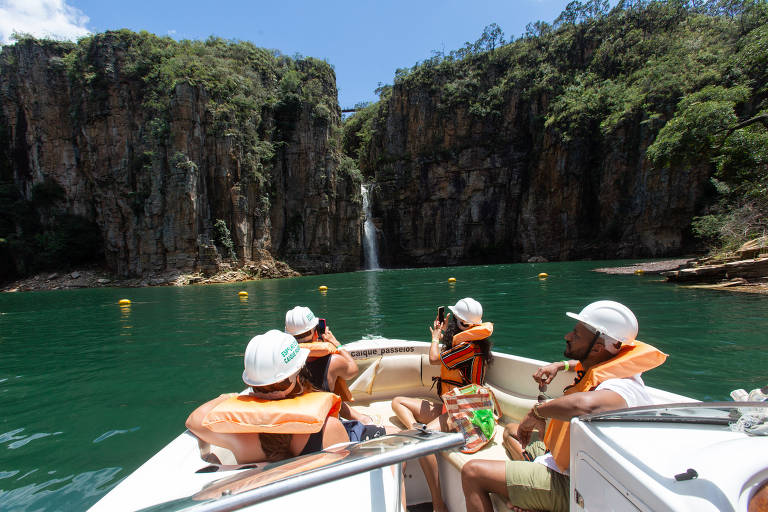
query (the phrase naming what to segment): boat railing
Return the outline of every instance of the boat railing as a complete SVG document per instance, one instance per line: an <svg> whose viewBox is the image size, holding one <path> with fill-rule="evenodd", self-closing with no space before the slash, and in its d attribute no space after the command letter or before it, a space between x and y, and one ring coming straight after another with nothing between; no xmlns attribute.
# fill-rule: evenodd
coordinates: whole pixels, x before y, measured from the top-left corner
<svg viewBox="0 0 768 512"><path fill-rule="evenodd" d="M197 512L218 512L236 510L351 476L394 465L440 451L454 448L464 444L463 434L410 430L363 442L339 445L319 452L252 469L246 469L207 484L203 489L191 496L158 505L144 510L185 510ZM399 470L395 478L401 478Z"/></svg>
<svg viewBox="0 0 768 512"><path fill-rule="evenodd" d="M674 403L659 405L652 405L622 409L580 416L578 421L587 422L636 422L669 423L706 424L713 425L731 425L737 423L741 417L752 417L761 422L768 421L768 402L732 402L696 402Z"/></svg>

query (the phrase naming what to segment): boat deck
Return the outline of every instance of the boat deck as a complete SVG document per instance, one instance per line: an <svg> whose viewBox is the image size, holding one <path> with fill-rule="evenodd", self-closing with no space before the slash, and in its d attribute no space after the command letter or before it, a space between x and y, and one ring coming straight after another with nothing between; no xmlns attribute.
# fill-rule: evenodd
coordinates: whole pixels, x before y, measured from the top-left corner
<svg viewBox="0 0 768 512"><path fill-rule="evenodd" d="M94 506L92 510L130 510L191 495L209 483L239 471L230 465L238 464L231 452L202 442L186 431L143 465ZM391 401L396 396L421 397L438 403L440 399L432 389L432 378L438 375L439 367L429 364L427 343L399 340L363 340L344 346L358 362L360 371L357 378L348 384L354 400L350 405L373 419L376 424L404 429L392 410ZM519 422L535 403L539 390L531 376L544 362L495 352L494 361L488 371L486 385L493 391L503 413L491 442L475 454L464 454L456 449L438 452L438 463L443 498L449 509L455 512L464 512L465 506L460 474L462 466L471 459L508 460L502 441L503 426L509 422ZM419 464L410 462L405 465L404 476L408 507L432 501ZM572 380L573 374L561 373L550 385L550 395L555 396ZM684 397L653 389L657 403L687 401ZM220 473L196 473L208 464L219 465ZM371 510L380 510L380 504L372 493L368 499ZM394 485L388 472L379 471L383 484ZM494 503L497 510L508 510L501 499L495 498ZM285 502L281 499L273 502L279 511ZM372 485L354 484L364 490ZM398 508L394 502L386 507ZM318 487L317 493L327 489ZM312 494L316 491L303 491Z"/></svg>

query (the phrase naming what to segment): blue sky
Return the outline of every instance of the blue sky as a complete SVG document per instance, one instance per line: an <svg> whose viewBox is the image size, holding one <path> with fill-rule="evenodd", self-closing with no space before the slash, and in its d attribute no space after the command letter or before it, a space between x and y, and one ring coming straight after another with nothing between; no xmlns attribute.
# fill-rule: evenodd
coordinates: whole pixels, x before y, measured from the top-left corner
<svg viewBox="0 0 768 512"><path fill-rule="evenodd" d="M74 39L85 34L120 28L143 30L180 39L204 39L211 35L229 39L246 40L263 47L276 49L287 55L301 54L327 60L335 68L341 107L351 107L360 102L378 100L374 92L379 83L391 84L396 69L408 67L431 56L433 50L451 51L477 39L488 24L495 23L501 27L506 38L520 36L529 22L540 20L552 22L567 4L569 0L390 0L386 2L361 0L315 0L251 1L147 0L116 1L108 0L0 0L0 42L8 43L13 30L40 36L54 34L62 38Z"/></svg>

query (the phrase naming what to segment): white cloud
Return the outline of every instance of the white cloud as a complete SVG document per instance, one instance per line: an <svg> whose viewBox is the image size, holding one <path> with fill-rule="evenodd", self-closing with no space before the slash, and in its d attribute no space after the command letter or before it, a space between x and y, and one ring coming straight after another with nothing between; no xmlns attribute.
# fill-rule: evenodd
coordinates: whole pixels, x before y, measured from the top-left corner
<svg viewBox="0 0 768 512"><path fill-rule="evenodd" d="M82 11L66 4L65 0L0 0L0 44L7 44L11 42L11 36L14 32L31 34L36 37L73 40L90 33L85 26L90 20Z"/></svg>

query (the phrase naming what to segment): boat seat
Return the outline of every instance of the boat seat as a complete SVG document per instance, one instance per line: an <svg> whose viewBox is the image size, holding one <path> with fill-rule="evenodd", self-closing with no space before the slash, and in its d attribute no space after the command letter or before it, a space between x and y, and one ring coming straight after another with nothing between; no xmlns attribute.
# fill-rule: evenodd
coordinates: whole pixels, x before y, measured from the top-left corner
<svg viewBox="0 0 768 512"><path fill-rule="evenodd" d="M453 465L459 471L468 460L475 459L506 460L508 458L505 450L502 444L502 437L505 421L501 424L497 424L495 428L493 440L480 450L473 454L466 454L459 451L458 449L441 452L441 455ZM391 401L377 401L364 405L352 403L351 405L358 411L371 417L376 424L382 426L391 426L399 428L404 427L393 412L391 406ZM433 401L435 400L428 397L421 397ZM504 409L504 405L499 398L500 404Z"/></svg>
<svg viewBox="0 0 768 512"><path fill-rule="evenodd" d="M502 443L502 438L505 422L496 425L493 440L482 449L473 454L462 453L457 449L440 452L441 481L444 483L443 488L444 497L455 494L451 499L458 503L463 503L463 497L461 489L461 469L469 460L480 459L504 461L509 460ZM393 412L391 408L391 401L385 400L368 403L364 405L354 403L350 404L357 410L369 416L379 425L403 428L403 426ZM528 402L507 393L499 393L498 399L506 417L508 412L525 409L520 418L531 408L524 409ZM508 510L503 499L493 493L491 497L496 511L504 511ZM437 402L436 398L422 396L422 398ZM535 404L535 399L529 401Z"/></svg>
<svg viewBox="0 0 768 512"><path fill-rule="evenodd" d="M391 405L391 400L385 400L368 403L364 405L354 402L349 403L354 409L372 418L373 422L380 426L389 426L401 429L404 427L392 410ZM437 400L433 397L421 396L421 398L435 402Z"/></svg>
<svg viewBox="0 0 768 512"><path fill-rule="evenodd" d="M498 460L507 460L508 458L502 443L502 435L504 430L503 426L497 424L494 431L494 436L493 440L480 450L473 454L466 454L459 451L458 449L441 452L442 457L449 461L459 472L464 464L470 460L475 459Z"/></svg>
<svg viewBox="0 0 768 512"><path fill-rule="evenodd" d="M378 400L399 396L420 396L426 393L429 394L432 383L432 377L439 375L439 367L429 364L428 356L423 354L409 354L384 357L379 357L362 371L354 381L348 384L354 398L364 401L369 400L372 396L376 396ZM429 398L438 399L434 394Z"/></svg>
<svg viewBox="0 0 768 512"><path fill-rule="evenodd" d="M427 354L410 354L377 358L373 363L366 367L356 379L349 384L349 388L356 400L366 403L374 396L379 400L401 396L425 397L433 401L439 400L432 386L432 378L439 375L439 366L430 364ZM536 397L516 394L495 386L489 386L493 391L502 409L504 422L519 421L532 407L536 402Z"/></svg>
<svg viewBox="0 0 768 512"><path fill-rule="evenodd" d="M502 444L502 435L505 424L511 421L519 422L536 403L536 399L507 392L494 386L490 386L502 410L502 418L495 428L494 439L483 448L474 454L464 454L457 450L444 451L442 454L459 472L466 462L474 458L480 459L501 460L507 460L506 452ZM400 428L404 428L392 410L390 400L380 400L366 404L362 399L358 401L349 404L357 410L371 417L376 424L384 426L392 426ZM414 395L437 404L438 400L433 396L424 396L425 388L421 388L421 396ZM407 396L414 396L412 393Z"/></svg>
<svg viewBox="0 0 768 512"><path fill-rule="evenodd" d="M502 416L501 421L505 424L512 421L517 422L521 421L524 416L528 413L537 402L537 398L513 393L492 385L486 386L491 389L502 410Z"/></svg>

